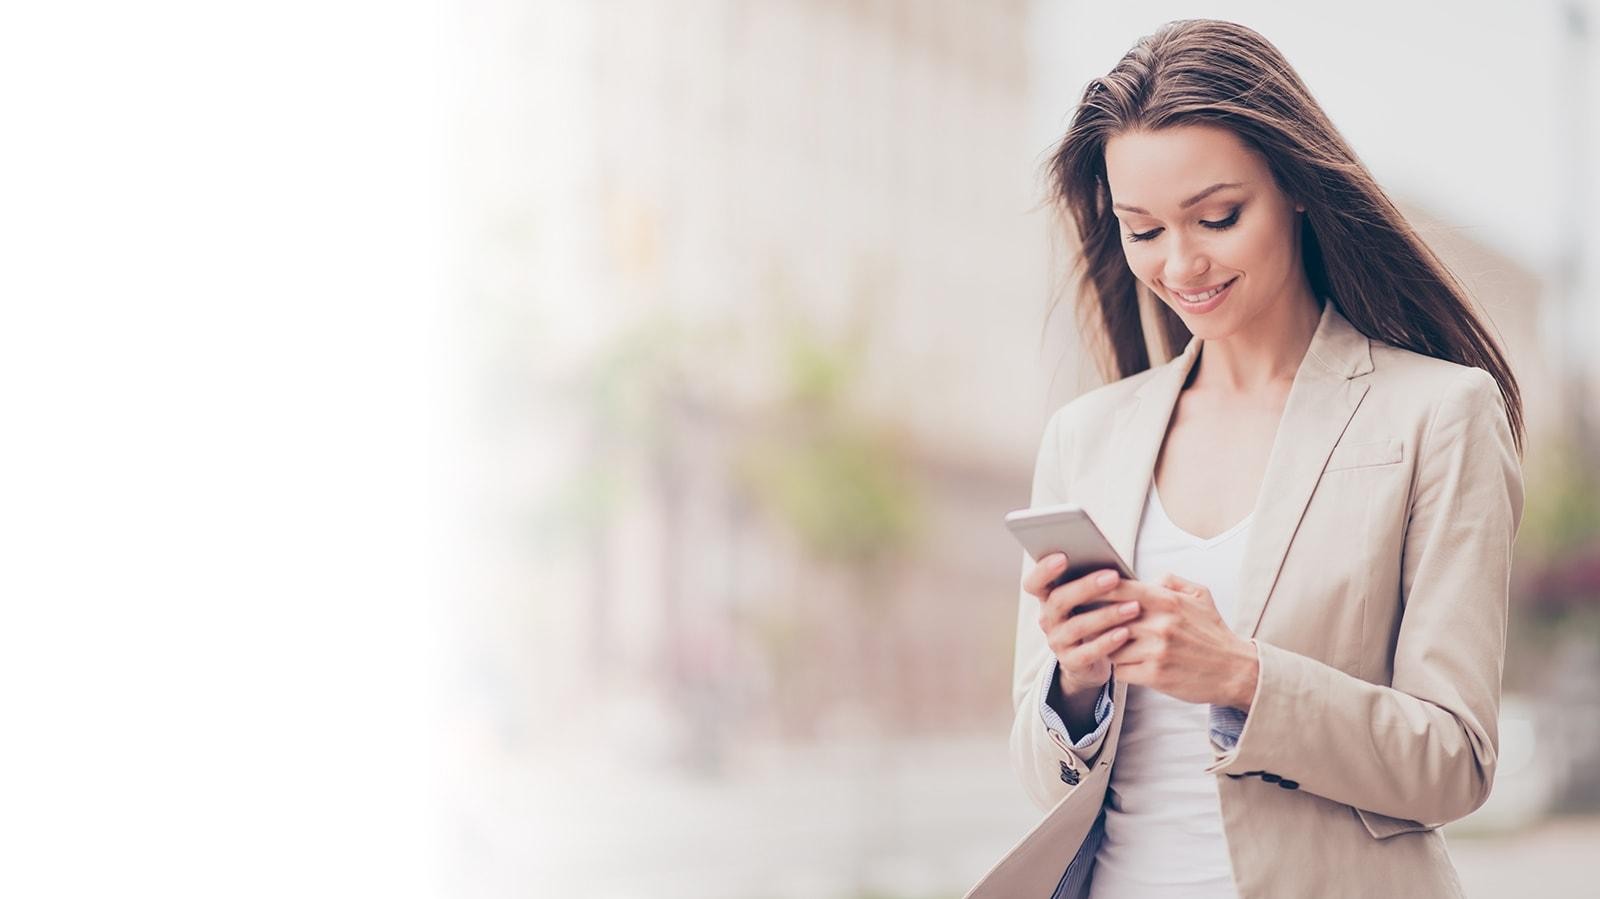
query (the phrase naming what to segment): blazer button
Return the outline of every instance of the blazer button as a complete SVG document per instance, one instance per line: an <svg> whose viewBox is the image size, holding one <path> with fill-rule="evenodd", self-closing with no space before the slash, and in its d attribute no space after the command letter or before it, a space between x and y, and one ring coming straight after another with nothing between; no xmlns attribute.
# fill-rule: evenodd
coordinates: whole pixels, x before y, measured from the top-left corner
<svg viewBox="0 0 1600 899"><path fill-rule="evenodd" d="M1060 764L1060 774L1061 780L1069 785L1077 785L1080 780L1078 772L1066 762L1062 761Z"/></svg>
<svg viewBox="0 0 1600 899"><path fill-rule="evenodd" d="M1281 780L1281 776L1270 772L1265 772L1260 775L1261 779L1269 783L1276 783Z"/></svg>
<svg viewBox="0 0 1600 899"><path fill-rule="evenodd" d="M1278 785L1282 788L1292 790L1297 789L1299 785L1295 780L1283 779L1278 782Z"/></svg>

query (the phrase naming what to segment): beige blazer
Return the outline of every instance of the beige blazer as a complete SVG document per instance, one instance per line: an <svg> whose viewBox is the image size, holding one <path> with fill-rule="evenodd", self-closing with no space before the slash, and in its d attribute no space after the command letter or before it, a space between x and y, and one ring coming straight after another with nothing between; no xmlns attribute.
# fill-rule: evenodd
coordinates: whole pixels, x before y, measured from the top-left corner
<svg viewBox="0 0 1600 899"><path fill-rule="evenodd" d="M1266 469L1245 554L1232 629L1255 640L1260 663L1258 688L1237 745L1229 752L1199 732L1210 747L1233 874L1242 897L1349 896L1462 896L1439 826L1477 809L1489 796L1495 768L1512 547L1523 507L1522 473L1500 393L1490 374L1367 339L1328 303L1295 377ZM1113 718L1101 741L1079 754L1038 712L1053 657L1037 624L1038 599L1019 594L1010 761L1044 819L969 896L1050 897L1101 809L1115 765L1128 685L1115 680ZM1175 360L1087 393L1059 409L1047 423L1031 492L1034 506L1072 501L1086 508L1122 556L1131 563L1141 510L1173 408L1201 345L1195 338Z"/></svg>

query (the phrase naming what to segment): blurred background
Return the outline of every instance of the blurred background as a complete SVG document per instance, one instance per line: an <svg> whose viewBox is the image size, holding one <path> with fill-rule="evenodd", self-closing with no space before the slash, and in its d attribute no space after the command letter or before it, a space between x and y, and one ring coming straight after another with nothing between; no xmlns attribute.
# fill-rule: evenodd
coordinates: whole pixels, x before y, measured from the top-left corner
<svg viewBox="0 0 1600 899"><path fill-rule="evenodd" d="M1592 3L1355 3L1328 17L1273 3L853 2L838 0L470 3L458 151L459 247L476 445L472 587L455 620L451 658L450 861L465 894L627 896L956 897L1038 819L1006 764L1017 552L999 519L1027 503L1033 457L1048 412L1098 381L1075 333L1060 241L1038 171L1084 85L1164 20L1207 15L1248 23L1279 45L1386 188L1474 293L1509 350L1528 400L1527 514L1519 546L1497 786L1490 803L1446 832L1473 895L1523 883L1532 869L1552 891L1587 864L1577 845L1600 845L1600 500L1593 414L1597 286L1596 10Z"/></svg>
<svg viewBox="0 0 1600 899"><path fill-rule="evenodd" d="M1019 553L1000 519L1028 502L1033 461L1048 414L1099 381L1074 328L1065 249L1039 171L1085 84L1161 23L1186 16L1235 19L1276 42L1392 196L1473 293L1508 349L1528 402L1527 507L1517 548L1497 780L1488 804L1444 831L1469 894L1581 895L1600 828L1600 321L1600 10L1594 0L1351 2L1310 15L1290 4L900 0L284 0L274 4L16 4L0 13L0 423L0 798L0 894L925 899L958 896L1039 819L1006 760Z"/></svg>

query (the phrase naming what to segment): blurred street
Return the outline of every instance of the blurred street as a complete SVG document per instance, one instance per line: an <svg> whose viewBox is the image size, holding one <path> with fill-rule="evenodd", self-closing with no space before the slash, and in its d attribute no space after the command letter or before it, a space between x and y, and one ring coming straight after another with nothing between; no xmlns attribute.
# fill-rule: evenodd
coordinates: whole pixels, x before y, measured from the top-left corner
<svg viewBox="0 0 1600 899"><path fill-rule="evenodd" d="M1037 820L1008 770L1004 741L917 740L877 744L834 741L826 751L774 750L732 760L726 775L708 779L649 774L643 758L575 759L536 770L496 771L485 759L458 785L464 818L452 837L460 864L451 893L474 897L545 895L603 899L754 899L824 899L958 897ZM1453 825L1445 827L1449 848L1469 896L1497 897L1531 890L1541 897L1593 896L1591 853L1600 843L1600 815L1552 817L1517 833L1465 835ZM515 795L492 792L515 784Z"/></svg>
<svg viewBox="0 0 1600 899"><path fill-rule="evenodd" d="M1600 814L1548 818L1520 832L1501 836L1465 838L1456 837L1449 825L1445 829L1450 851L1468 895L1488 897L1512 895L1519 893L1550 897L1594 896L1597 890L1593 866L1594 849L1600 845Z"/></svg>
<svg viewBox="0 0 1600 899"><path fill-rule="evenodd" d="M448 613L443 840L451 896L911 898L958 897L1038 820L1006 758L1020 554L1001 519L1026 504L1042 426L1052 411L1103 381L1071 271L1076 233L1051 213L1043 162L1087 85L1160 22L1190 13L1174 4L825 2L551 3L487 0L463 19L456 175L466 392L461 588ZM1280 44L1422 240L1459 282L1512 363L1528 413L1527 500L1512 576L1495 790L1485 807L1443 831L1470 895L1578 895L1600 824L1600 611L1600 483L1584 396L1600 395L1592 354L1600 233L1588 226L1596 170L1585 124L1596 119L1591 2L1556 0L1524 7L1367 4L1337 22L1287 15L1279 5L1243 0L1215 13L1259 28ZM1487 127L1486 110L1516 109L1512 127Z"/></svg>

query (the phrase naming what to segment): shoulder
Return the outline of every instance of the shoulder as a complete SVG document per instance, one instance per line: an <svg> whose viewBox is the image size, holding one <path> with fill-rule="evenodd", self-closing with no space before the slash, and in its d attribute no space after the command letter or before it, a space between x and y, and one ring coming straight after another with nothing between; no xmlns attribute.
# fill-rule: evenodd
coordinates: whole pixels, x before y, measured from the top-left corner
<svg viewBox="0 0 1600 899"><path fill-rule="evenodd" d="M1496 378L1485 369L1459 364L1373 341L1374 383L1362 405L1367 432L1401 439L1412 456L1411 502L1425 502L1427 497L1448 494L1463 508L1470 507L1481 516L1496 508L1508 511L1513 536L1521 520L1524 499L1521 454L1512 430L1508 408Z"/></svg>
<svg viewBox="0 0 1600 899"><path fill-rule="evenodd" d="M1132 402L1135 394L1162 366L1158 366L1089 390L1057 408L1050 417L1044 429L1036 462L1033 498L1036 505L1045 501L1061 501L1071 494L1068 485L1074 480L1074 474L1083 464L1081 454L1089 442L1076 440L1076 434L1103 431L1111 425L1118 410Z"/></svg>
<svg viewBox="0 0 1600 899"><path fill-rule="evenodd" d="M1430 356L1372 339L1371 344L1373 367L1371 379L1376 400L1385 405L1409 408L1413 413L1430 419L1454 409L1470 412L1494 410L1504 414L1504 402L1497 380L1486 370Z"/></svg>
<svg viewBox="0 0 1600 899"><path fill-rule="evenodd" d="M1164 366L1158 365L1145 370L1089 390L1059 407L1051 417L1047 431L1064 436L1080 428L1091 428L1109 423L1113 415L1131 401L1135 393Z"/></svg>
<svg viewBox="0 0 1600 899"><path fill-rule="evenodd" d="M1459 477L1462 471L1471 470L1483 475L1485 484L1494 479L1520 481L1520 457L1507 406L1497 380L1489 371L1372 341L1372 385L1361 405L1362 434L1403 440L1415 461L1414 471L1421 480Z"/></svg>

